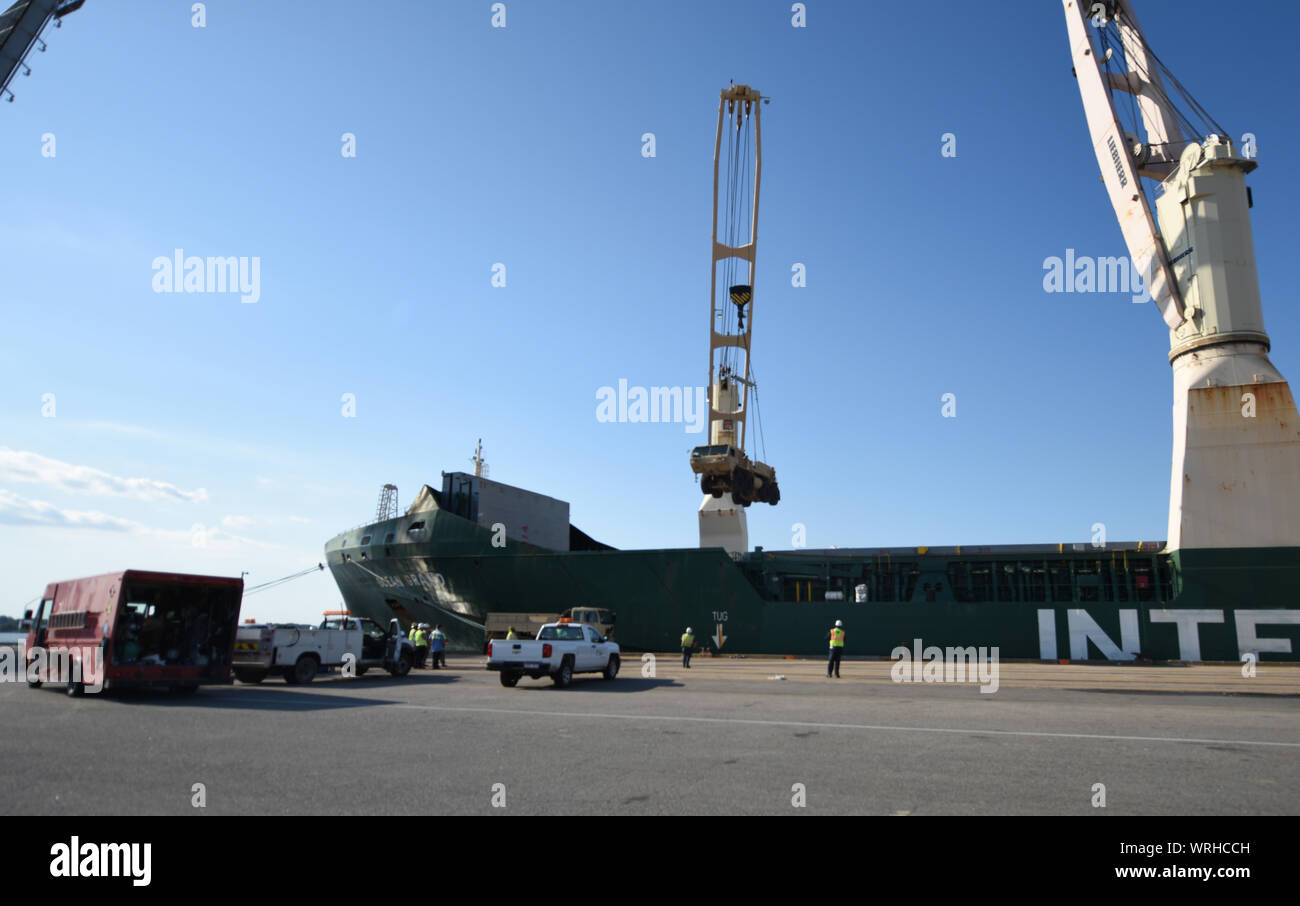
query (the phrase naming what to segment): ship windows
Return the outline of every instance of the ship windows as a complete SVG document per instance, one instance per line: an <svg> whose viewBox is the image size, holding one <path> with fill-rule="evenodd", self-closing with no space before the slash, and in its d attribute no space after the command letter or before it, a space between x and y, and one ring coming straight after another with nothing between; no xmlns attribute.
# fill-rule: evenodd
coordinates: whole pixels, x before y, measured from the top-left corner
<svg viewBox="0 0 1300 906"><path fill-rule="evenodd" d="M948 579L954 600L961 603L971 603L974 599L971 589L968 572L968 565L963 562L951 562L948 568Z"/></svg>
<svg viewBox="0 0 1300 906"><path fill-rule="evenodd" d="M997 571L997 600L1003 603L1019 601L1019 584L1016 572L1016 563L1001 564Z"/></svg>
<svg viewBox="0 0 1300 906"><path fill-rule="evenodd" d="M1042 561L1036 561L1024 568L1026 572L1025 580L1026 586L1026 601L1033 603L1047 603L1047 573L1045 565Z"/></svg>
<svg viewBox="0 0 1300 906"><path fill-rule="evenodd" d="M363 546L367 545L370 543L372 536L366 535L361 538L360 544Z"/></svg>
<svg viewBox="0 0 1300 906"><path fill-rule="evenodd" d="M390 532L385 535L384 543L385 545L392 544L395 539L395 532Z"/></svg>
<svg viewBox="0 0 1300 906"><path fill-rule="evenodd" d="M423 520L410 525L407 530L408 535L412 535L412 536L420 534L424 532L426 524Z"/></svg>
<svg viewBox="0 0 1300 906"><path fill-rule="evenodd" d="M1057 602L1073 602L1072 586L1069 561L1051 561L1048 568L1052 593L1052 601Z"/></svg>
<svg viewBox="0 0 1300 906"><path fill-rule="evenodd" d="M915 565L911 565L907 572L903 576L904 587L899 599L901 602L910 602L914 596L919 576L919 570Z"/></svg>

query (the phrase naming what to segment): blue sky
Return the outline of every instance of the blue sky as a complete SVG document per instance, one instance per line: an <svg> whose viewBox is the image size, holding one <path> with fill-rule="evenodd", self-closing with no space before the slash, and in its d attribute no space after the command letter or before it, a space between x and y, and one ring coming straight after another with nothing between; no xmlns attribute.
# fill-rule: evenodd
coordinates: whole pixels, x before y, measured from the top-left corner
<svg viewBox="0 0 1300 906"><path fill-rule="evenodd" d="M807 28L791 28L791 3L506 2L506 28L492 28L491 2L388 3L382 16L356 3L207 2L205 28L192 27L190 2L89 2L55 31L1 109L0 354L0 613L15 613L50 581L127 567L234 574L265 582L320 560L328 537L371 518L382 483L397 483L404 506L443 470L464 469L479 436L495 478L570 501L574 523L621 548L694 546L699 498L686 458L698 438L679 424L599 423L596 392L609 384L693 386L706 382L712 158L718 92L734 78L768 94L753 336L767 457L781 478L782 504L750 508L751 544L787 549L800 522L810 547L1084 541L1101 521L1110 539L1163 539L1168 509L1171 390L1167 332L1156 310L1119 294L1045 294L1046 257L1126 253L1090 148L1059 3L807 3ZM1266 322L1283 375L1300 374L1300 323L1290 271L1299 180L1281 152L1300 141L1290 69L1299 14L1291 4L1249 3L1230 17L1209 0L1149 1L1137 9L1155 51L1233 136L1257 135L1253 223ZM229 293L154 293L152 261L180 247L188 255L258 257L261 297L252 305ZM246 615L309 620L339 598L327 572L247 600ZM940 417L943 394L956 394L957 418ZM940 156L942 134L956 135L956 157ZM356 157L340 154L343 133L356 135ZM806 266L807 286L791 286L792 264ZM655 133L656 156L641 156L643 133ZM506 265L506 286L491 286L495 263Z"/></svg>

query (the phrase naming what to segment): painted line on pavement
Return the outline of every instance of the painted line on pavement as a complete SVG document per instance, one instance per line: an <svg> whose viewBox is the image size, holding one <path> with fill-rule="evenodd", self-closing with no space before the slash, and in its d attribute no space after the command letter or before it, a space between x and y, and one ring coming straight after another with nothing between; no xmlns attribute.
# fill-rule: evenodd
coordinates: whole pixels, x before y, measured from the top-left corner
<svg viewBox="0 0 1300 906"><path fill-rule="evenodd" d="M422 705L400 703L384 706L387 707L444 712L503 714L525 716L683 722L832 729L892 731L1073 739L1265 746L1291 748L1300 748L1300 742L1291 742L1210 738L1144 736L1004 730L972 728L956 728L858 724L667 715L645 715L592 712L531 711L519 709Z"/></svg>

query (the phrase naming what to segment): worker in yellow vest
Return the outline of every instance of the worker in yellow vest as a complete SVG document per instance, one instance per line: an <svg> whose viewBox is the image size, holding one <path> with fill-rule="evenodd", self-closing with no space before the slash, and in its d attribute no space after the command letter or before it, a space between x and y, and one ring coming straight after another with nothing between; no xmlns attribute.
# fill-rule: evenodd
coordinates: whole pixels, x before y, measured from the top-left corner
<svg viewBox="0 0 1300 906"><path fill-rule="evenodd" d="M835 625L828 633L826 638L829 643L829 653L827 669L828 678L832 677L832 670L835 678L840 678L840 665L845 643L845 631L841 620L836 620Z"/></svg>
<svg viewBox="0 0 1300 906"><path fill-rule="evenodd" d="M419 668L424 668L429 652L429 635L427 631L427 624L421 623L416 628L412 640L415 647L416 662L415 666Z"/></svg>
<svg viewBox="0 0 1300 906"><path fill-rule="evenodd" d="M691 627L687 627L681 638L681 646L683 658L683 668L690 669L690 659L695 646L695 638Z"/></svg>
<svg viewBox="0 0 1300 906"><path fill-rule="evenodd" d="M506 640L513 640L517 639L517 635L513 626L510 626L507 633L505 637Z"/></svg>

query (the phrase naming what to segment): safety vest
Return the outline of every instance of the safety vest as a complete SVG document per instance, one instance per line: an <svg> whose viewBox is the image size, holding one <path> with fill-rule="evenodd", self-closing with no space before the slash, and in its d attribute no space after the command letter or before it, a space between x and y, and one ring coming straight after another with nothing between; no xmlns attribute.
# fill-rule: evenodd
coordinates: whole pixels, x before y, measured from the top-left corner
<svg viewBox="0 0 1300 906"><path fill-rule="evenodd" d="M444 641L446 637L444 632L440 629L436 629L431 633L431 638L438 641Z"/></svg>
<svg viewBox="0 0 1300 906"><path fill-rule="evenodd" d="M689 633L684 633L681 638L681 646L685 648L688 647L693 647L695 638L693 634Z"/></svg>
<svg viewBox="0 0 1300 906"><path fill-rule="evenodd" d="M516 634L513 630L509 630L505 638L508 640L513 640L517 638Z"/></svg>
<svg viewBox="0 0 1300 906"><path fill-rule="evenodd" d="M414 636L413 640L415 647L428 647L428 639L426 631L422 630L417 630Z"/></svg>
<svg viewBox="0 0 1300 906"><path fill-rule="evenodd" d="M408 630L408 640L414 640L415 636L418 631L418 626L414 625Z"/></svg>
<svg viewBox="0 0 1300 906"><path fill-rule="evenodd" d="M834 628L831 630L830 647L835 648L840 648L844 647L845 631L841 628Z"/></svg>

